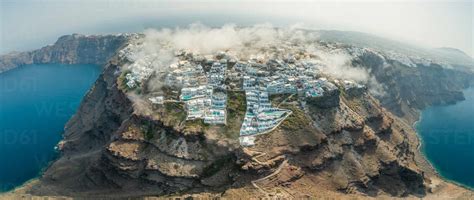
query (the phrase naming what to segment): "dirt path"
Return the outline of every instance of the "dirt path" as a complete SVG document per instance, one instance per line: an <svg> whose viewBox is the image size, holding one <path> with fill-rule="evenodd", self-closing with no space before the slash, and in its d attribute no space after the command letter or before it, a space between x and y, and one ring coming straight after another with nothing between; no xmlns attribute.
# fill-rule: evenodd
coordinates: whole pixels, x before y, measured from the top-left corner
<svg viewBox="0 0 474 200"><path fill-rule="evenodd" d="M252 181L251 180L252 185L256 188L261 192L267 196L271 195L269 194L271 193L267 192L259 186L258 187L257 182L263 181L268 179L280 173L280 172L287 163L288 161L285 159L278 167L274 172L269 175L266 176L262 178Z"/></svg>
<svg viewBox="0 0 474 200"><path fill-rule="evenodd" d="M292 94L286 98L276 106L278 108L282 105L280 104L287 103L285 102L296 94Z"/></svg>

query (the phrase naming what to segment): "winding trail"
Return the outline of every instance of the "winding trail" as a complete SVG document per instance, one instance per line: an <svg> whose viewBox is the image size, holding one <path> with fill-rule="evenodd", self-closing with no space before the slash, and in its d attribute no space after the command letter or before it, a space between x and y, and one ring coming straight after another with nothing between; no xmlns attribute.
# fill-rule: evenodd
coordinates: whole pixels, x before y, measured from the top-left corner
<svg viewBox="0 0 474 200"><path fill-rule="evenodd" d="M256 188L261 192L267 196L271 195L269 194L271 193L267 192L259 186L258 187L257 182L263 181L268 179L280 173L280 172L287 163L289 161L285 159L278 167L274 172L269 175L266 176L262 178L252 181L251 180L252 185Z"/></svg>

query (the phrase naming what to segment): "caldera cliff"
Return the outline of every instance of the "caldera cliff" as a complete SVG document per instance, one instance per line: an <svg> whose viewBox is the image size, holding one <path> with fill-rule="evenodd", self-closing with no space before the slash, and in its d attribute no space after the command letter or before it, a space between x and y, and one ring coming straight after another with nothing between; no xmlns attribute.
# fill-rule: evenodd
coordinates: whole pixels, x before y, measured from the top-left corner
<svg viewBox="0 0 474 200"><path fill-rule="evenodd" d="M275 95L270 98L273 105L290 110L292 114L279 126L268 134L257 136L254 146L246 147L239 145L238 132L245 113L245 93L238 91L230 91L226 110L229 115L226 126L213 126L183 120L186 111L182 103L168 102L161 106L151 105L123 87L123 66L127 62L115 53L92 53L101 50L96 40L84 51L75 41L70 44L68 37L59 40L53 47L47 47L12 58L1 58L3 66L50 62L73 63L101 63L108 59L103 72L83 100L77 112L66 125L63 140L59 145L62 156L51 164L38 181L23 190L27 195L91 198L123 198L157 196L247 198L264 197L300 198L401 198L445 197L472 198L473 192L441 180L418 151L419 141L411 123L417 119L419 110L431 105L453 103L463 99L462 89L472 84L472 73L434 66L409 67L392 60L386 64L376 55L366 52L352 61L354 65L370 69L377 81L389 88L386 95L374 97L366 88L338 89L319 97L307 99L304 109L289 95ZM114 45L106 47L117 51L124 43L120 37L112 40Z"/></svg>
<svg viewBox="0 0 474 200"><path fill-rule="evenodd" d="M59 38L54 44L46 46L40 49L26 52L14 52L0 56L0 73L23 65L32 64L47 64L51 63L62 64L89 64L104 65L129 38L129 35L124 34L118 35L87 35L74 34L72 35L66 35Z"/></svg>

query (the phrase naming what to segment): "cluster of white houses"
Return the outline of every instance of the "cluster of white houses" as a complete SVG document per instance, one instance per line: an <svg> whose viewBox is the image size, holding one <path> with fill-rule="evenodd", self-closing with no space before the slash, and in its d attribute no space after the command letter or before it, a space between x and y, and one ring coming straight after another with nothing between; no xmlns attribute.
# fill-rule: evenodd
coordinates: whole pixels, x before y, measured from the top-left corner
<svg viewBox="0 0 474 200"><path fill-rule="evenodd" d="M335 85L329 82L324 78L318 78L319 75L316 63L304 62L295 62L295 60L288 61L278 60L270 60L266 63L262 64L252 61L245 63L237 63L238 68L235 69L242 72L242 89L246 92L247 108L243 123L240 132L240 143L244 146L250 146L254 144L255 135L264 134L271 131L280 125L292 112L289 110L272 107L269 99L269 95L280 94L296 94L301 97L315 97L322 96L324 91L323 88L327 90L333 90L338 88Z"/></svg>
<svg viewBox="0 0 474 200"><path fill-rule="evenodd" d="M265 88L249 88L245 91L246 97L246 102L247 106L245 116L240 131L240 141L241 145L246 146L250 146L254 144L255 135L262 134L269 132L274 129L287 117L291 114L290 110L276 108L272 107L271 103L268 96L268 92L265 91Z"/></svg>
<svg viewBox="0 0 474 200"><path fill-rule="evenodd" d="M151 61L150 63L147 58L143 58L145 59L138 60L131 65L130 68L131 69L130 73L127 73L125 78L127 79L126 85L130 88L135 88L144 80L149 77L153 73L153 69L147 66L151 65Z"/></svg>
<svg viewBox="0 0 474 200"><path fill-rule="evenodd" d="M192 65L189 61L181 61L177 65L173 65L171 73L167 74L165 82L169 85L178 85L182 87L181 89L180 100L185 103L187 111L187 120L203 119L205 124L226 124L226 111L227 95L223 89L225 88L224 81L225 65L217 62L212 64L212 66L208 73L205 73L201 65L197 64Z"/></svg>
<svg viewBox="0 0 474 200"><path fill-rule="evenodd" d="M302 101L307 97L315 97L322 96L325 91L338 89L335 85L320 76L319 63L306 59L295 59L294 57L269 59L251 59L247 61L238 61L234 58L229 58L223 53L213 56L202 56L184 53L178 55L179 61L170 65L168 69L162 77L165 85L181 88L179 98L174 100L186 103L187 120L203 119L205 124L226 124L227 90L244 90L246 97L246 111L240 131L240 143L244 146L252 146L256 135L268 133L280 125L293 111L272 107L268 96L278 94L296 94ZM140 72L133 72L126 77L130 88L134 86L151 73L139 66ZM166 101L163 96L157 96L148 99L152 104L162 104ZM151 63L137 62L133 65L146 65ZM354 82L343 82L348 86L353 86Z"/></svg>

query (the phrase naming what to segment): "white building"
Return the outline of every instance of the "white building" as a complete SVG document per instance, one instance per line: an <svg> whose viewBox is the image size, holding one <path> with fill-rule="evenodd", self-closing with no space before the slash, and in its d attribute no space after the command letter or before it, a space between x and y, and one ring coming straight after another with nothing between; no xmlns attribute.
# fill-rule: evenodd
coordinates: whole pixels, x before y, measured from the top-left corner
<svg viewBox="0 0 474 200"><path fill-rule="evenodd" d="M157 104L162 105L164 102L164 97L162 96L155 96L157 97L153 97L149 98L149 99L152 104Z"/></svg>

